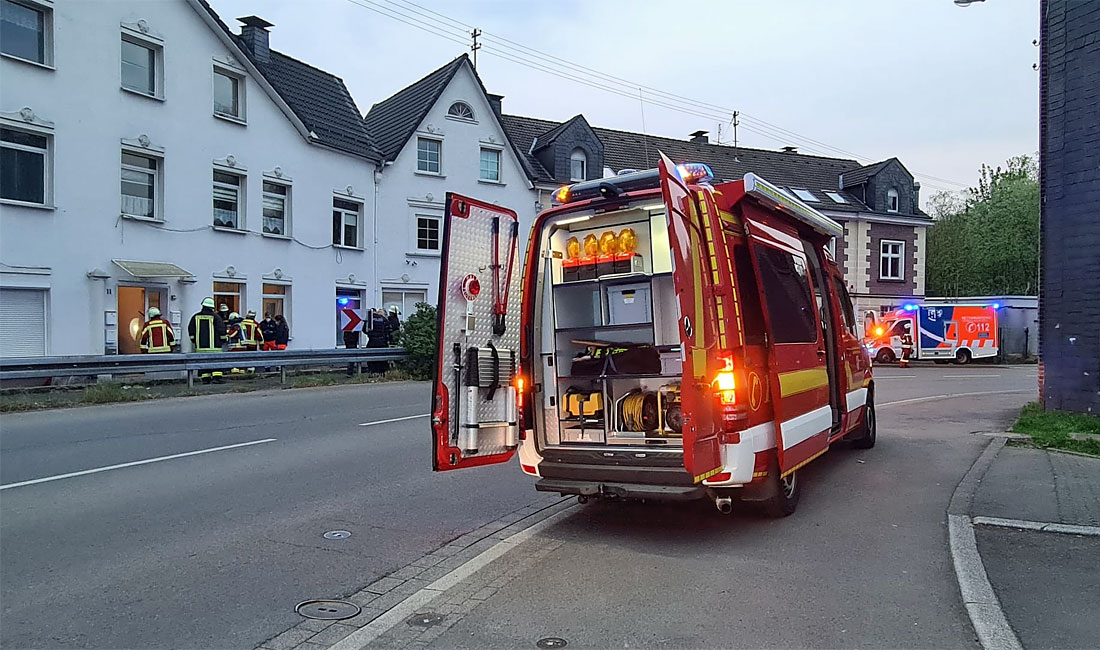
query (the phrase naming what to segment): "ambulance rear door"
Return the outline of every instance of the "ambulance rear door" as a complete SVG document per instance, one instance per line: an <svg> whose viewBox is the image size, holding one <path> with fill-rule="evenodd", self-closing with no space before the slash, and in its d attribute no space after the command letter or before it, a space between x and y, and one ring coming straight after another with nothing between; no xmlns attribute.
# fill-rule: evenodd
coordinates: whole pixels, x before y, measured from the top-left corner
<svg viewBox="0 0 1100 650"><path fill-rule="evenodd" d="M433 470L440 471L507 462L518 447L520 395L517 391L521 318L518 217L514 211L448 192L444 217L438 301L438 358L432 405Z"/></svg>
<svg viewBox="0 0 1100 650"><path fill-rule="evenodd" d="M683 443L684 465L697 484L717 473L723 468L720 440L720 433L710 381L721 368L716 352L719 340L717 305L707 250L707 235L720 236L711 228L705 228L698 205L669 158L661 154L660 173L672 260L674 285L678 311L682 364L681 406L683 415Z"/></svg>

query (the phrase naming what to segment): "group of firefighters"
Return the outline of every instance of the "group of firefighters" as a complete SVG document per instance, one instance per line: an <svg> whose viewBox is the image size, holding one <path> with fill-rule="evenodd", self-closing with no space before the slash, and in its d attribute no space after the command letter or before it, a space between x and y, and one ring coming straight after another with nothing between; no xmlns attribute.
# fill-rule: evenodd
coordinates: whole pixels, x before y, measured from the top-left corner
<svg viewBox="0 0 1100 650"><path fill-rule="evenodd" d="M243 318L223 303L216 313L214 298L207 297L202 301L200 311L191 317L187 329L192 351L198 353L209 353L227 351L285 350L289 340L289 326L281 314L274 316L267 314L262 322L256 322L256 311L248 311ZM148 319L138 340L143 353L171 353L178 344L171 324L163 318L159 309L153 306L148 312ZM223 383L224 370L212 370L201 373L202 383Z"/></svg>
<svg viewBox="0 0 1100 650"><path fill-rule="evenodd" d="M242 319L237 312L230 312L229 307L223 303L216 312L214 298L207 297L202 301L200 311L191 317L186 331L194 353L208 353L230 351L286 350L289 339L289 325L281 314L273 316L266 314L263 321L257 323L255 311L248 311ZM148 319L138 339L143 353L168 353L178 346L171 323L163 318L159 309L154 306L148 310ZM397 307L392 307L388 315L382 310L371 310L361 330L367 334L369 347L385 347L396 343L397 333L401 330ZM202 371L200 376L203 383L224 383L224 370ZM345 348L358 348L359 331L345 331L344 336ZM350 375L353 366L348 366Z"/></svg>

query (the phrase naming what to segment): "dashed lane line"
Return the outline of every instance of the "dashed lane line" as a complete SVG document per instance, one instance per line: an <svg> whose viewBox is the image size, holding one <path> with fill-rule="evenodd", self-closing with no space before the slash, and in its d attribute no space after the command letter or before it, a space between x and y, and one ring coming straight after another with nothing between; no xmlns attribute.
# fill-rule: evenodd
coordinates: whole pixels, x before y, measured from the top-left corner
<svg viewBox="0 0 1100 650"><path fill-rule="evenodd" d="M0 490L10 489L71 478L125 468L215 452L267 443L276 441L276 438L265 439L216 447L142 460L118 464L41 478L4 485L0 485Z"/></svg>
<svg viewBox="0 0 1100 650"><path fill-rule="evenodd" d="M429 417L429 414L420 414L416 415L376 421L360 423L357 425L363 427L384 424L410 420Z"/></svg>

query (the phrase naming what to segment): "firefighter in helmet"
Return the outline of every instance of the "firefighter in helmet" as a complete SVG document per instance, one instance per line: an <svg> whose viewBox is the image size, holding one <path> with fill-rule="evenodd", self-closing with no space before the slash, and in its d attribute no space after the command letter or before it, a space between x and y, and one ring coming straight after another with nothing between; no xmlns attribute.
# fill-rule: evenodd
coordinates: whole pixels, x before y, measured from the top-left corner
<svg viewBox="0 0 1100 650"><path fill-rule="evenodd" d="M176 343L174 331L170 323L161 317L160 309L152 306L148 311L148 320L141 332L139 343L143 353L166 353L171 352Z"/></svg>
<svg viewBox="0 0 1100 650"><path fill-rule="evenodd" d="M899 363L899 367L907 369L910 365L909 361L913 350L913 340L909 323L904 323L900 336L902 351L901 359Z"/></svg>
<svg viewBox="0 0 1100 650"><path fill-rule="evenodd" d="M202 302L201 310L192 316L188 325L188 335L191 342L192 350L197 353L212 353L221 352L226 336L226 323L215 311L215 301L207 296ZM224 383L224 370L202 370L200 376L203 383Z"/></svg>

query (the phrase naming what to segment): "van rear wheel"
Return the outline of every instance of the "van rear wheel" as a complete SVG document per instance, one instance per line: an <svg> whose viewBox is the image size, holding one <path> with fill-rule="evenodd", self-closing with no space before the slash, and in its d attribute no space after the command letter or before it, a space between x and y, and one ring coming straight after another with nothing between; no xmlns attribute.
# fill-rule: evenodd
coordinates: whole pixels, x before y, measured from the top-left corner
<svg viewBox="0 0 1100 650"><path fill-rule="evenodd" d="M850 440L853 447L859 449L869 449L875 446L877 434L877 423L874 402L874 397L873 393L869 392L866 400L863 424L860 430L862 434L858 437Z"/></svg>
<svg viewBox="0 0 1100 650"><path fill-rule="evenodd" d="M959 365L965 365L969 363L971 359L971 353L965 349L961 349L957 351L955 359L955 363Z"/></svg>
<svg viewBox="0 0 1100 650"><path fill-rule="evenodd" d="M763 515L769 518L780 518L788 516L796 511L801 489L801 482L798 477L798 472L792 472L786 476L781 476L777 460L773 460L768 472L767 482L771 483L769 491L772 495L758 505Z"/></svg>

